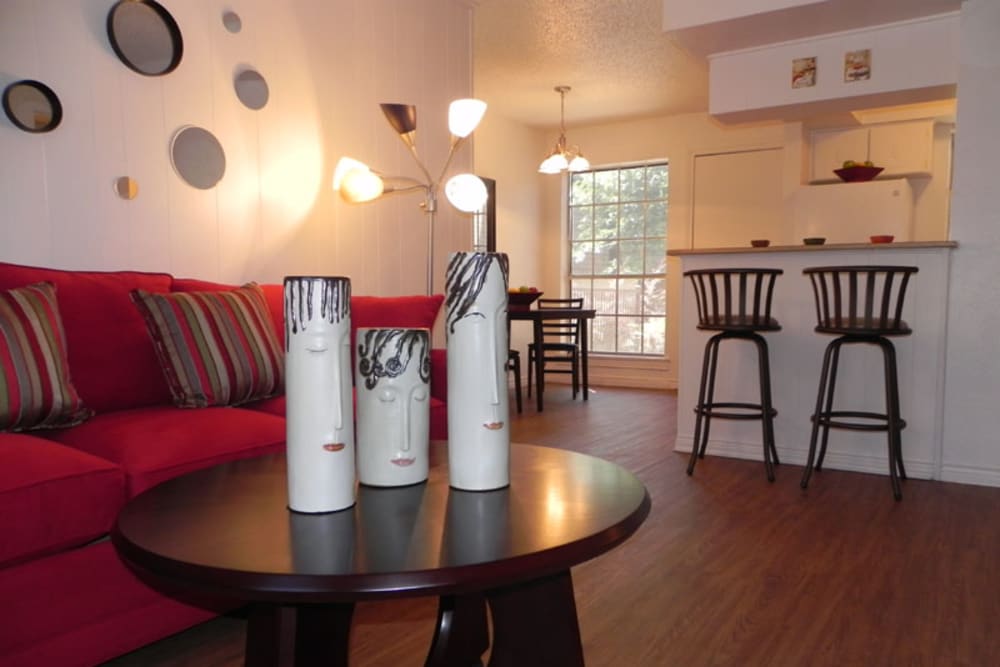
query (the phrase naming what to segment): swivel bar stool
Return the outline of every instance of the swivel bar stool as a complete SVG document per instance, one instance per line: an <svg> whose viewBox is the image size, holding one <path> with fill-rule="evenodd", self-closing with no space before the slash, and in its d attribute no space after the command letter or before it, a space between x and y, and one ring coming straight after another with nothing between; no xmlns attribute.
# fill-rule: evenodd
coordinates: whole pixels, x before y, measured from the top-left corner
<svg viewBox="0 0 1000 667"><path fill-rule="evenodd" d="M752 420L760 419L762 423L764 463L768 480L774 482L773 466L780 463L774 441L773 419L778 412L772 407L768 349L766 341L758 332L779 331L781 326L770 314L774 284L777 276L784 272L779 269L730 268L693 270L684 272L694 286L699 320L697 329L718 332L709 339L705 346L696 412L695 432L687 473L692 474L698 458L704 458L712 418ZM716 402L714 396L719 344L726 339L748 340L755 344L758 354L760 403L736 402Z"/></svg>
<svg viewBox="0 0 1000 667"><path fill-rule="evenodd" d="M887 337L911 335L911 329L901 318L906 289L911 275L918 271L917 267L895 266L829 266L804 269L803 273L810 278L816 302L817 325L814 332L839 336L828 344L824 357L812 428L808 457L801 484L802 489L807 488L813 468L820 471L826 451L830 428L887 432L889 470L893 494L896 500L902 499L899 478L906 479L901 450L901 430L907 425L900 415L900 408L895 347ZM863 344L878 345L883 354L886 413L850 410L834 410L833 405L840 349L844 344ZM820 428L822 432L818 459L815 455Z"/></svg>

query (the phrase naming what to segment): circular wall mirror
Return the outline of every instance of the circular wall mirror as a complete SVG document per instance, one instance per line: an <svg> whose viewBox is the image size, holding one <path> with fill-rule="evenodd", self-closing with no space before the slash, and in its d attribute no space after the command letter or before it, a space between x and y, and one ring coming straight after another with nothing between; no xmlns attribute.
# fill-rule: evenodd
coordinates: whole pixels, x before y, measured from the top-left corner
<svg viewBox="0 0 1000 667"><path fill-rule="evenodd" d="M266 81L258 71L250 69L241 72L235 77L234 86L237 96L246 107L255 110L259 110L265 106L269 98L269 89Z"/></svg>
<svg viewBox="0 0 1000 667"><path fill-rule="evenodd" d="M222 17L223 26L231 33L239 33L242 28L242 22L240 16L236 13L232 11L226 11Z"/></svg>
<svg viewBox="0 0 1000 667"><path fill-rule="evenodd" d="M114 189L116 193L121 199L130 200L135 199L138 193L138 185L135 180L128 176L122 176L114 180Z"/></svg>
<svg viewBox="0 0 1000 667"><path fill-rule="evenodd" d="M182 127L174 136L171 145L171 160L176 171L181 178L193 187L200 189L209 189L215 186L224 175L226 166L226 159L222 146L212 133L202 128L194 126Z"/></svg>
<svg viewBox="0 0 1000 667"><path fill-rule="evenodd" d="M107 31L113 50L122 62L131 69L143 75L156 76L171 72L179 65L182 56L183 44L179 27L169 12L154 0L119 0L110 10L107 20Z"/></svg>
<svg viewBox="0 0 1000 667"><path fill-rule="evenodd" d="M13 124L24 131L35 133L47 132L56 128L62 120L62 107L56 94L45 84L32 80L22 80L9 84L3 92L2 103L4 111Z"/></svg>

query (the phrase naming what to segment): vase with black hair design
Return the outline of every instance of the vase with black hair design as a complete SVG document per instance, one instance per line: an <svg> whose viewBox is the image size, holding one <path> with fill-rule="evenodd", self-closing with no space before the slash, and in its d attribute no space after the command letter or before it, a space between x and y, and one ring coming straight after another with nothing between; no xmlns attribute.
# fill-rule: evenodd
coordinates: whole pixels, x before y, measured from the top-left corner
<svg viewBox="0 0 1000 667"><path fill-rule="evenodd" d="M339 511L354 506L356 481L351 354L350 347L350 279L342 277L285 277L284 282L284 302L286 365L286 430L289 509L297 512L316 513Z"/></svg>
<svg viewBox="0 0 1000 667"><path fill-rule="evenodd" d="M450 256L446 276L446 314L448 401L448 448L449 484L456 489L475 491L498 489L509 485L510 428L506 368L508 353L507 316L508 258L504 253L457 252Z"/></svg>
<svg viewBox="0 0 1000 667"><path fill-rule="evenodd" d="M366 485L388 487L417 484L427 480L429 470L430 332L424 328L360 328L357 333L355 380L357 415L357 457L359 482Z"/></svg>

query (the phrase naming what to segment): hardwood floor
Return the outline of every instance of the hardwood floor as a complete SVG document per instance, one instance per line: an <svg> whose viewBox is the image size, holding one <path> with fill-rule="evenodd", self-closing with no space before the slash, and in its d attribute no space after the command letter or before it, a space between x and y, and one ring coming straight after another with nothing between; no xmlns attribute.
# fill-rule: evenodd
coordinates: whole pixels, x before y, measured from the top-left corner
<svg viewBox="0 0 1000 667"><path fill-rule="evenodd" d="M874 666L878 665L983 666L1000 664L1000 633L995 629L1000 613L1000 489L911 480L904 484L904 500L895 503L886 477L826 470L816 474L806 494L798 486L801 467L779 465L775 484L766 483L762 463L707 456L690 478L685 474L686 456L672 451L675 425L675 395L667 392L597 388L588 403L570 400L568 388L553 386L546 394L546 410L541 416L526 402L524 415L513 415L512 440L572 449L611 459L635 472L648 487L654 506L644 526L624 545L573 570L585 655L589 666ZM360 666L421 666L433 628L435 600L423 599L359 605L352 634L352 662ZM239 618L226 616L106 664L115 667L235 667L242 664L245 623Z"/></svg>

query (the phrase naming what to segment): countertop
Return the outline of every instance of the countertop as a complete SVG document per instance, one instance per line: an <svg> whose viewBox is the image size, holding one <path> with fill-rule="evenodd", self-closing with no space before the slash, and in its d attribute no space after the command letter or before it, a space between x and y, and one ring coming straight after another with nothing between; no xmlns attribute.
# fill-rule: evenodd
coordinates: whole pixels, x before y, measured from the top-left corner
<svg viewBox="0 0 1000 667"><path fill-rule="evenodd" d="M774 245L764 248L742 247L707 248L685 249L671 249L666 253L670 256L717 254L778 253L789 252L814 252L848 250L856 251L861 250L896 250L930 248L939 248L950 249L958 247L958 243L954 241L914 241L912 242L897 242L880 244L868 243L850 243L815 245Z"/></svg>

